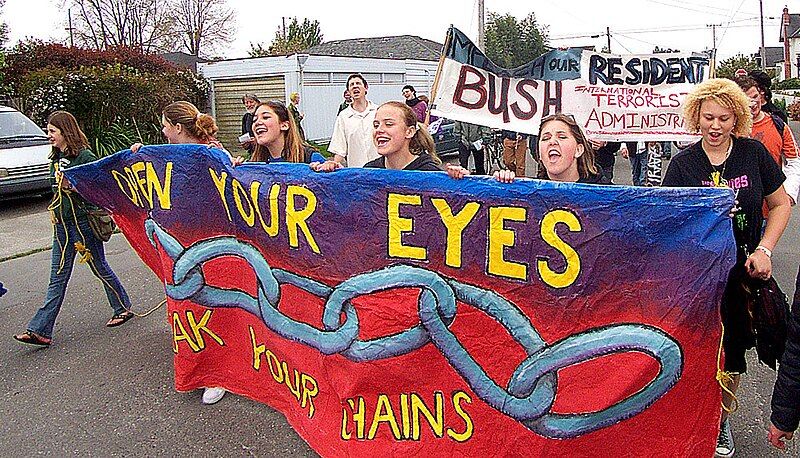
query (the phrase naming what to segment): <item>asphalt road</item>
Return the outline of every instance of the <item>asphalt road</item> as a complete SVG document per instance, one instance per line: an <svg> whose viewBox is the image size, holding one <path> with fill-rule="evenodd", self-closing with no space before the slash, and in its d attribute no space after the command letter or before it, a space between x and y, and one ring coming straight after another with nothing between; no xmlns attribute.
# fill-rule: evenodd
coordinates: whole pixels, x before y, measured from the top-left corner
<svg viewBox="0 0 800 458"><path fill-rule="evenodd" d="M19 344L9 337L24 330L35 309L41 305L49 273L50 254L49 250L0 262L0 280L10 292L0 299L0 452L5 456L53 455L148 456L206 455L217 456L314 456L314 452L298 437L281 414L263 404L230 394L215 406L200 405L200 392L179 393L174 390L170 331L163 307L148 317L135 319L116 329L103 326L112 313L100 286L85 267L77 265L58 321L52 348L36 349ZM738 457L800 456L800 447L786 455L770 450L765 439L774 372L756 362L753 353L750 360L751 369L740 389L740 409L732 418ZM138 312L157 305L163 299L163 289L157 278L143 265L122 236L115 235L106 246L109 262L125 284ZM46 224L46 199L0 200L0 245L9 246L16 240L48 240L49 236L39 228ZM774 256L776 278L791 297L800 257L800 218L795 214ZM619 159L616 172L617 182L629 183L628 161Z"/></svg>

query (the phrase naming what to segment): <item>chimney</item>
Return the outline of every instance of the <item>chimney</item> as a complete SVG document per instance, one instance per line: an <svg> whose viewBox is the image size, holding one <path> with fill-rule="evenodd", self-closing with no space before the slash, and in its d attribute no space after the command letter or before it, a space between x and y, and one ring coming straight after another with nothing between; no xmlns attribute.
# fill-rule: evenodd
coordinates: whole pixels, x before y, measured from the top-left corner
<svg viewBox="0 0 800 458"><path fill-rule="evenodd" d="M783 10L782 21L782 26L784 46L784 75L785 79L791 78L791 57L790 53L789 30L790 18L788 8L786 5Z"/></svg>

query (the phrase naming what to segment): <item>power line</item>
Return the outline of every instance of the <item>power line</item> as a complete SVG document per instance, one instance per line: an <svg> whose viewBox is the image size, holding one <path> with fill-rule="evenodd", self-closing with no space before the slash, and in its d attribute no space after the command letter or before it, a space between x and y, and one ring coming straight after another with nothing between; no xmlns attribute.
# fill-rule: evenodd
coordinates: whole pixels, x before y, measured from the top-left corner
<svg viewBox="0 0 800 458"><path fill-rule="evenodd" d="M678 8L685 11L691 11L705 14L709 14L724 17L729 17L727 10L718 8L701 5L693 4L692 6L696 7L709 8L713 8L719 11L727 11L724 13L707 10L699 10L688 6L671 4L664 1L654 0L644 0L651 3L652 3L675 8ZM755 14L754 12L749 14Z"/></svg>
<svg viewBox="0 0 800 458"><path fill-rule="evenodd" d="M704 24L702 25L680 26L665 27L663 28L641 29L614 31L615 33L626 34L668 33L675 32L705 30L708 26ZM548 37L548 40L560 40L580 38L596 38L601 35L605 35L604 31L600 32L575 35ZM759 24L744 24L740 25L731 25L727 28L746 28L759 27ZM776 25L780 23L777 21L765 22L765 24L772 25Z"/></svg>
<svg viewBox="0 0 800 458"><path fill-rule="evenodd" d="M730 24L733 18L739 11L743 5L745 1L746 0L741 0L741 1L735 12L731 15L728 24ZM719 42L722 43L726 35L727 31L729 28L729 26L725 26L723 29L722 37L721 35Z"/></svg>
<svg viewBox="0 0 800 458"><path fill-rule="evenodd" d="M671 2L685 5L694 6L698 6L696 2L696 0L694 1L676 0L670 0ZM729 11L725 8L722 8L709 5L699 5L705 8L710 9L714 9L722 11ZM677 6L676 4L676 7L685 8L682 6ZM756 14L754 13L749 13L752 14Z"/></svg>
<svg viewBox="0 0 800 458"><path fill-rule="evenodd" d="M629 49L616 38L615 34L610 36L614 39L615 43L616 41L627 53L632 54L633 54L631 50Z"/></svg>
<svg viewBox="0 0 800 458"><path fill-rule="evenodd" d="M655 46L659 46L658 44L652 43L647 41L632 37L626 35L618 32L614 34L617 35L627 39L643 43L648 45Z"/></svg>

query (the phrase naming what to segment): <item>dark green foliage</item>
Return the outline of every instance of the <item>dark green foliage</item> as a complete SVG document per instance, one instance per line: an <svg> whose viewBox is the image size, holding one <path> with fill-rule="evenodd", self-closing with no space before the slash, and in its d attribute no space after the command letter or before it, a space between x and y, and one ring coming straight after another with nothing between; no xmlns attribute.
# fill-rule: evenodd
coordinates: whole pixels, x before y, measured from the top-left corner
<svg viewBox="0 0 800 458"><path fill-rule="evenodd" d="M718 63L716 70L716 77L723 78L733 78L737 69L752 70L759 69L759 66L755 59L756 58L745 56L741 54L728 58Z"/></svg>
<svg viewBox="0 0 800 458"><path fill-rule="evenodd" d="M99 156L129 147L133 142L158 143L163 141L160 134L160 112L165 105L178 100L187 100L204 110L207 101L208 85L203 78L187 71L179 71L159 58L123 49L102 52L60 47L60 45L28 43L9 54L8 61L13 62L17 72L6 87L18 107L40 125L44 125L48 116L55 110L67 110L75 116ZM18 52L30 53L35 56L51 56L27 68L20 63L31 58Z"/></svg>
<svg viewBox="0 0 800 458"><path fill-rule="evenodd" d="M535 14L531 13L521 21L510 14L501 15L490 11L485 31L486 45L485 54L496 64L505 68L514 68L529 62L547 51L547 27L537 25Z"/></svg>

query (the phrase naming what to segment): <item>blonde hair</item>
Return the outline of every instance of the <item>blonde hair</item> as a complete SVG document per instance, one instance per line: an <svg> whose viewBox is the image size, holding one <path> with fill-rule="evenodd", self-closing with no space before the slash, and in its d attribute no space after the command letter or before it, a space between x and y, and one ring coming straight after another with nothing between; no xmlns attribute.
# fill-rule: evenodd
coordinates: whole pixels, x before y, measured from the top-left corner
<svg viewBox="0 0 800 458"><path fill-rule="evenodd" d="M299 93L297 92L292 92L289 97L289 98L292 103L297 103L297 102L299 99Z"/></svg>
<svg viewBox="0 0 800 458"><path fill-rule="evenodd" d="M215 136L218 131L218 127L213 117L207 114L202 113L191 103L187 101L178 101L168 105L163 109L162 114L165 120L173 125L180 124L188 134L199 141L198 143L205 144L215 140Z"/></svg>
<svg viewBox="0 0 800 458"><path fill-rule="evenodd" d="M752 126L752 115L749 108L749 99L739 86L733 81L723 78L711 78L695 86L693 90L688 94L684 102L684 117L686 122L687 130L694 133L699 132L700 111L703 100L712 100L721 106L732 111L735 117L735 121L732 134L738 137L746 137L751 134Z"/></svg>
<svg viewBox="0 0 800 458"><path fill-rule="evenodd" d="M412 154L418 155L426 153L430 155L434 162L438 164L442 163L436 152L435 144L434 140L426 128L422 125L418 124L416 115L406 103L395 101L391 101L383 104L378 108L389 106L397 108L401 111L404 122L407 127L415 127L415 134L410 140L409 149Z"/></svg>

